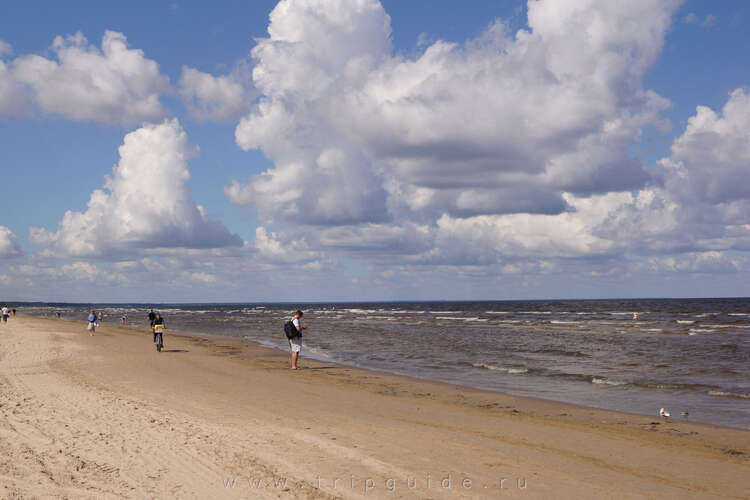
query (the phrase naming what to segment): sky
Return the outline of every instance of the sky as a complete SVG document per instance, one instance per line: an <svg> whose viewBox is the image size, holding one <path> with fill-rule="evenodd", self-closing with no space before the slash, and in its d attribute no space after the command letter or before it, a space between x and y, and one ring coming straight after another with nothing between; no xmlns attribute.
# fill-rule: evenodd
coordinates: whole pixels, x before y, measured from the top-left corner
<svg viewBox="0 0 750 500"><path fill-rule="evenodd" d="M269 302L749 296L750 244L750 6L746 1L470 0L315 0L109 3L86 1L63 4L31 0L3 6L0 30L0 300L88 302Z"/></svg>

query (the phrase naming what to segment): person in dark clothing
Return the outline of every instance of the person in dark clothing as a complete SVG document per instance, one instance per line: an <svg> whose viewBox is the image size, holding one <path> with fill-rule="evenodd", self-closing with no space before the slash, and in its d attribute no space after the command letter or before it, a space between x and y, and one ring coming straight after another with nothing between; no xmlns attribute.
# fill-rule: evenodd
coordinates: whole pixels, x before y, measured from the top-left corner
<svg viewBox="0 0 750 500"><path fill-rule="evenodd" d="M157 325L163 325L165 329L166 328L164 320L159 313L155 313L154 318L152 322L152 328ZM156 342L156 335L157 335L155 330L154 328L153 337L153 341ZM163 344L163 335L162 337L162 346Z"/></svg>
<svg viewBox="0 0 750 500"><path fill-rule="evenodd" d="M148 319L150 323L150 326L153 328L156 315L153 310L152 308L148 314Z"/></svg>

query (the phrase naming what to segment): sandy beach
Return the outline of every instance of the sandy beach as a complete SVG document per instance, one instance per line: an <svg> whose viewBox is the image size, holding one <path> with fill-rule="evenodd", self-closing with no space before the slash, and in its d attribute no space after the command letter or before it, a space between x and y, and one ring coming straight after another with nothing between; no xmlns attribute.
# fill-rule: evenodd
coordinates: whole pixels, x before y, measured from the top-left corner
<svg viewBox="0 0 750 500"><path fill-rule="evenodd" d="M166 335L166 352L156 353L148 330L103 326L90 338L83 323L16 316L0 329L0 498L108 498L121 497L144 498L478 498L748 498L750 486L750 431L690 423L679 418L665 419L590 409L546 401L517 397L305 360L303 370L291 372L285 353L235 339Z"/></svg>

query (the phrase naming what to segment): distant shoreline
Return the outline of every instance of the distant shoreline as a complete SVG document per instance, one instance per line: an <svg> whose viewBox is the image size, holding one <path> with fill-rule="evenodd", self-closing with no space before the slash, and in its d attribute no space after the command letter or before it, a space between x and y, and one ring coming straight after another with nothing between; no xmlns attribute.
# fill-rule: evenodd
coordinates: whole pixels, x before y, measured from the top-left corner
<svg viewBox="0 0 750 500"><path fill-rule="evenodd" d="M398 299L390 300L358 300L350 301L336 300L332 301L306 300L290 301L224 302L100 302L93 301L71 302L49 301L6 301L8 307L49 305L86 306L129 306L146 308L164 306L233 306L250 305L254 306L273 305L288 305L292 306L305 305L336 305L359 304L417 304L474 303L511 302L564 302L568 301L579 302L612 301L668 301L687 300L691 301L712 300L750 300L750 296L725 296L723 297L628 297L588 298L547 298L525 299L453 299L431 300Z"/></svg>

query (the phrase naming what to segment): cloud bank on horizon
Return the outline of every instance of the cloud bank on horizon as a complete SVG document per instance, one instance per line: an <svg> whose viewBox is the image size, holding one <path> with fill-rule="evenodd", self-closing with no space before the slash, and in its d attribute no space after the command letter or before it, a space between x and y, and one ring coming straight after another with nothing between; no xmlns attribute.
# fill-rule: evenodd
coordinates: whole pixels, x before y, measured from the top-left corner
<svg viewBox="0 0 750 500"><path fill-rule="evenodd" d="M17 116L48 112L70 120L118 123L148 122L125 136L119 159L103 189L93 191L86 212L67 211L56 231L31 227L29 240L40 248L37 259L102 259L115 262L125 271L162 272L196 283L236 286L238 269L250 273L283 269L346 276L345 260L361 262L382 286L436 269L470 281L475 276L590 275L640 273L734 273L746 271L750 239L750 183L743 181L750 165L750 92L734 89L720 111L699 105L666 157L651 165L631 152L647 129L668 130L672 124L663 116L671 101L644 86L644 77L661 52L681 1L528 0L528 26L514 32L501 20L494 21L477 37L458 43L439 40L422 47L417 55L397 54L392 46L390 17L378 0L281 0L270 14L267 37L257 39L250 53L251 71L214 75L183 65L177 91L190 118L210 122L238 121L234 141L243 151L260 150L273 164L264 172L233 181L223 190L230 203L258 214L253 242L244 242L193 200L187 186L192 149L180 124L159 100L173 90L156 62L128 46L124 34L106 31L99 49L79 34L52 42L53 59L35 55L12 56L12 46L0 43L0 115ZM11 230L0 228L0 258L17 258L22 252ZM53 264L47 264L45 277L66 276ZM28 279L36 272L17 265L14 270Z"/></svg>

